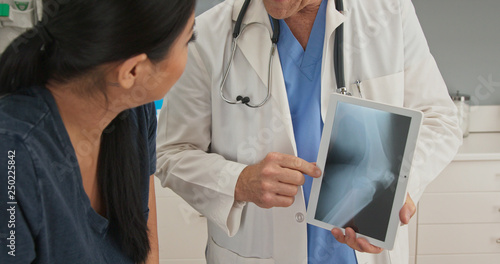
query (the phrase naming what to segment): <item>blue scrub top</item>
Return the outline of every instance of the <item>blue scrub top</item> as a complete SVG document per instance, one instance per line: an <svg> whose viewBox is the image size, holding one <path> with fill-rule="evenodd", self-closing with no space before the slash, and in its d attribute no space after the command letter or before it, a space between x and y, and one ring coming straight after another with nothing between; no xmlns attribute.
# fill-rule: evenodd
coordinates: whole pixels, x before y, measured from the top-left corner
<svg viewBox="0 0 500 264"><path fill-rule="evenodd" d="M299 157L310 162L316 162L323 126L321 115L321 68L325 31L327 0L323 0L318 11L305 52L287 25L283 20L279 20L280 26L280 32L279 41L277 45L284 77L295 137L296 144ZM307 228L308 244L308 263L334 264L353 264L358 263L353 249L336 241L330 231L308 224ZM313 177L307 176L303 187L306 204L308 204Z"/></svg>

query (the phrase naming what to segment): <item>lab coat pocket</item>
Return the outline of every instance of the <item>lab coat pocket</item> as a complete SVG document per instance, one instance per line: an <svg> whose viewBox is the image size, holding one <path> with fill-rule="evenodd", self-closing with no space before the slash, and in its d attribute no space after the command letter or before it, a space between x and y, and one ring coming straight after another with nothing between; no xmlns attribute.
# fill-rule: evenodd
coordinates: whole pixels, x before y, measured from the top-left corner
<svg viewBox="0 0 500 264"><path fill-rule="evenodd" d="M208 242L207 250L206 254L207 264L225 263L238 264L275 264L274 259L266 259L251 257L245 257L241 256L234 252L220 246L212 239L214 238L209 237Z"/></svg>
<svg viewBox="0 0 500 264"><path fill-rule="evenodd" d="M403 106L404 102L404 72L400 72L398 73L392 74L367 80L363 80L359 83L354 83L350 85L350 90L354 96L362 97L366 99L396 106Z"/></svg>

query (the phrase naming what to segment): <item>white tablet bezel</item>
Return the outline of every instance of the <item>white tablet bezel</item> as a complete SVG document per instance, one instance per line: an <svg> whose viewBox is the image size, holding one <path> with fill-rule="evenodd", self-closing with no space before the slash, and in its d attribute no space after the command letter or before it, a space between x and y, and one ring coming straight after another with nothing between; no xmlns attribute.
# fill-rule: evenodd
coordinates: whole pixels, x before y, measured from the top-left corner
<svg viewBox="0 0 500 264"><path fill-rule="evenodd" d="M332 129L334 123L334 119L338 103L343 102L351 104L375 109L391 113L409 117L411 118L399 176L397 180L397 185L386 234L384 241L358 233L357 237L363 237L369 241L373 245L390 250L393 248L397 231L400 225L399 212L405 202L407 185L411 166L419 132L422 122L423 116L422 112L376 102L354 97L337 94L332 94L330 98L317 160L317 165L323 172L325 167L330 143ZM316 212L323 176L313 180L307 212L307 222L313 225L330 230L333 228L339 228L344 232L346 231L341 227L337 227L325 222L315 219Z"/></svg>

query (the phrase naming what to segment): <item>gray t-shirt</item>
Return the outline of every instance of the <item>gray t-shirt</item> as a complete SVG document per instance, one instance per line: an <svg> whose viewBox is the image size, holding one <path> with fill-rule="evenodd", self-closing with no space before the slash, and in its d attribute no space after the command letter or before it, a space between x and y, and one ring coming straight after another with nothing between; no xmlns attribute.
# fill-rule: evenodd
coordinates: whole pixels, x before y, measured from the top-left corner
<svg viewBox="0 0 500 264"><path fill-rule="evenodd" d="M109 224L108 220L94 211L84 190L75 152L58 111L57 106L50 92L42 87L34 87L0 98L0 263L45 263L49 264L66 263L74 264L79 263L134 263L121 249L113 232L113 226ZM146 154L140 160L142 175L136 175L143 179L143 200L144 214L147 219L148 211L149 176L154 173L156 160L155 148L156 130L156 110L152 103L131 110L129 117L138 128L137 135L146 142Z"/></svg>

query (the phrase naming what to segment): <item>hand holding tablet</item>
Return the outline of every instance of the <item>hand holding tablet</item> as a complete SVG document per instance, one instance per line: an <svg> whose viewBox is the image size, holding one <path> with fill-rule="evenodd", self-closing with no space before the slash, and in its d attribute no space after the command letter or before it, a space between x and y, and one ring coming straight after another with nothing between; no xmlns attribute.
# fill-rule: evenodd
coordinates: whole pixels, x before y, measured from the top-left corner
<svg viewBox="0 0 500 264"><path fill-rule="evenodd" d="M382 252L384 248L377 247L369 243L366 239L362 238L356 238L356 234L352 228L346 228L346 233L345 236L341 229L337 228L331 229L331 231L336 240L342 243L346 244L350 247L360 252L371 253L377 254ZM410 219L416 212L416 207L411 197L407 193L407 198L403 207L400 211L400 219L403 225L409 224Z"/></svg>
<svg viewBox="0 0 500 264"><path fill-rule="evenodd" d="M335 227L346 229L349 239L356 239L352 230L375 246L392 249L398 227L400 223L399 214L406 197L406 187L422 118L421 112L332 93L320 146L317 163L323 174L320 178L314 179L308 208L308 223L330 230ZM368 252L377 251L375 247ZM351 240L349 244L356 245Z"/></svg>

